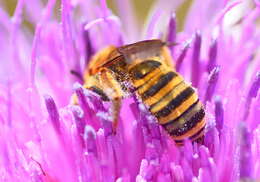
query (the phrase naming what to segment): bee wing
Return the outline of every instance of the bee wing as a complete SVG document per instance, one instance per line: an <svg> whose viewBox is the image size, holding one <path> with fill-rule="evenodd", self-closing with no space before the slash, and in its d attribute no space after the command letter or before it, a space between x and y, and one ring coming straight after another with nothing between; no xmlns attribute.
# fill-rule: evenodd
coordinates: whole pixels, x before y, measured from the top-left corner
<svg viewBox="0 0 260 182"><path fill-rule="evenodd" d="M99 67L108 67L119 62L120 60L121 62L123 57L120 55L117 56L107 61L106 63Z"/></svg>
<svg viewBox="0 0 260 182"><path fill-rule="evenodd" d="M120 47L117 49L120 54L123 55L127 63L134 63L132 62L138 59L141 60L145 60L152 57L159 56L160 56L162 49L162 47L166 45L165 43L158 39L153 39L155 40L148 40L142 41L124 46Z"/></svg>

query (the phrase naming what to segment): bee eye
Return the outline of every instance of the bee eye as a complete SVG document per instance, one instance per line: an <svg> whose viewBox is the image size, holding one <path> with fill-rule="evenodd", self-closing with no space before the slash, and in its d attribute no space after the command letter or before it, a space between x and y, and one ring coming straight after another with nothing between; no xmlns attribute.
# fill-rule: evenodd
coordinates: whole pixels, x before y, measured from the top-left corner
<svg viewBox="0 0 260 182"><path fill-rule="evenodd" d="M95 86L93 86L89 88L88 89L99 95L103 101L109 101L109 99L107 95L102 91L103 90Z"/></svg>

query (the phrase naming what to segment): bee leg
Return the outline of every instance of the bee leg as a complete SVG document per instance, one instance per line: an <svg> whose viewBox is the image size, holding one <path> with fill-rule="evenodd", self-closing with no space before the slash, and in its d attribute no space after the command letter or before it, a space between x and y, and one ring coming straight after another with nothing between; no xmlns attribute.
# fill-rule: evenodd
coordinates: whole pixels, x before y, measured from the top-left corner
<svg viewBox="0 0 260 182"><path fill-rule="evenodd" d="M121 105L121 99L122 98L118 97L113 100L112 101L112 118L113 118L112 122L113 122L112 124L112 128L113 134L116 134L116 132L118 125L119 116Z"/></svg>
<svg viewBox="0 0 260 182"><path fill-rule="evenodd" d="M74 70L70 70L70 73L76 77L81 81L84 82L83 78L81 74L81 73Z"/></svg>
<svg viewBox="0 0 260 182"><path fill-rule="evenodd" d="M112 126L113 132L115 135L118 124L118 122L119 114L121 106L121 99L123 96L123 92L119 83L115 79L113 76L113 75L110 70L104 69L101 72L101 81L103 85L104 89L104 92L106 92L106 94L112 101L112 123L113 121ZM106 89L107 88L109 89Z"/></svg>

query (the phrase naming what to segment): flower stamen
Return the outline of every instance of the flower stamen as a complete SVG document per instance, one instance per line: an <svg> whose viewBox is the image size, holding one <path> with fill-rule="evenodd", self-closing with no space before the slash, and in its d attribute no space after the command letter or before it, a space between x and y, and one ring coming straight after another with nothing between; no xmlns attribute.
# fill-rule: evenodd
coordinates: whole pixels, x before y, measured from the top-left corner
<svg viewBox="0 0 260 182"><path fill-rule="evenodd" d="M192 42L188 41L187 41L184 46L178 58L177 57L176 66L176 70L179 71L183 62L183 61L186 56L186 54L189 48L190 48L190 43Z"/></svg>
<svg viewBox="0 0 260 182"><path fill-rule="evenodd" d="M45 103L47 110L49 114L49 116L55 129L56 129L56 131L60 132L60 117L55 103L52 97L48 95L44 95Z"/></svg>
<svg viewBox="0 0 260 182"><path fill-rule="evenodd" d="M170 18L168 26L168 30L167 41L168 42L170 43L175 42L176 38L176 17L174 12ZM174 50L174 46L172 46L171 48L170 46L171 54L173 57Z"/></svg>
<svg viewBox="0 0 260 182"><path fill-rule="evenodd" d="M217 50L217 41L218 40L214 39L211 44L210 46L209 55L209 59L208 63L207 68L208 73L210 73L211 70L216 66Z"/></svg>
<svg viewBox="0 0 260 182"><path fill-rule="evenodd" d="M198 30L195 34L195 38L193 47L192 60L192 83L194 87L198 87L199 84L201 71L200 66L200 57L201 43L202 39L201 41L201 35L199 31Z"/></svg>
<svg viewBox="0 0 260 182"><path fill-rule="evenodd" d="M216 128L219 130L217 131L221 131L223 127L224 116L224 112L223 107L222 100L220 96L217 96L215 99L215 114L216 124Z"/></svg>
<svg viewBox="0 0 260 182"><path fill-rule="evenodd" d="M253 98L256 98L258 91L260 87L260 71L258 71L256 75L256 77L250 88L247 98L245 106L244 118L243 116L244 121L246 120L249 115L251 104Z"/></svg>
<svg viewBox="0 0 260 182"><path fill-rule="evenodd" d="M210 101L211 101L213 95L215 91L216 86L219 76L219 72L220 68L221 67L217 66L210 72L208 79L208 85L205 96L205 102Z"/></svg>

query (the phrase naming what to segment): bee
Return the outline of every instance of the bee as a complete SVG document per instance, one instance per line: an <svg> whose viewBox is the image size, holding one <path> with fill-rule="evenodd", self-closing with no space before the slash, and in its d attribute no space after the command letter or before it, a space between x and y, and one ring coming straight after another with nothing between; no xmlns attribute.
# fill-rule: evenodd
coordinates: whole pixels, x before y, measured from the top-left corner
<svg viewBox="0 0 260 182"><path fill-rule="evenodd" d="M134 93L148 109L152 115L156 117L158 122L168 133L174 140L177 145L182 145L185 139L189 139L193 141L197 141L204 135L205 121L205 111L202 103L201 103L195 90L190 84L186 82L180 74L175 71L172 58L169 53L169 49L166 43L160 40L155 39L142 41L119 47L110 46L102 50L92 57L89 64L84 73L84 87L91 90L99 95L103 101L112 101L113 130L116 131L118 122L117 118L119 113L122 98Z"/></svg>

